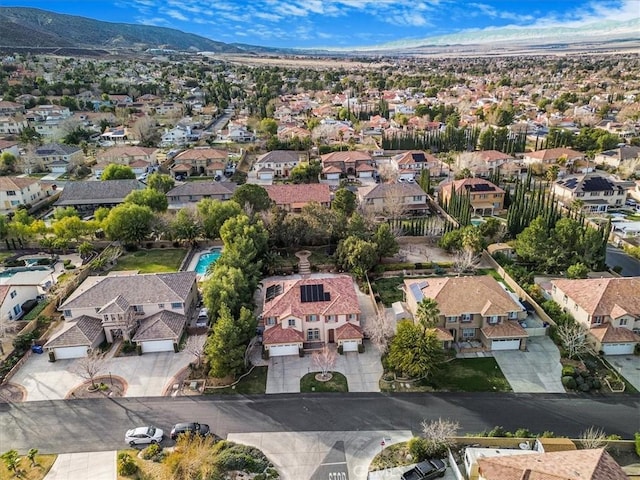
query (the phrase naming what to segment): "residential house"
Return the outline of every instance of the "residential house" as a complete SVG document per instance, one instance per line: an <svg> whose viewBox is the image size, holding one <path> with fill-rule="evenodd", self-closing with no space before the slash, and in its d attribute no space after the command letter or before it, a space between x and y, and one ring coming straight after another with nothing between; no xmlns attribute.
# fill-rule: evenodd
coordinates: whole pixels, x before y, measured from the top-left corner
<svg viewBox="0 0 640 480"><path fill-rule="evenodd" d="M52 352L55 359L84 357L100 336L96 327L99 321L106 341L111 344L119 338L137 343L142 353L175 351L189 319L196 306L198 295L195 271L153 274L121 274L89 277L58 307L64 316L66 327L47 342L45 349Z"/></svg>
<svg viewBox="0 0 640 480"><path fill-rule="evenodd" d="M270 356L298 355L300 349L335 343L345 351L357 351L363 337L360 325L360 308L353 279L345 274L323 278L309 278L298 280L277 280L265 282L263 289L264 301L262 319L264 323L263 344Z"/></svg>
<svg viewBox="0 0 640 480"><path fill-rule="evenodd" d="M227 165L228 161L228 152L224 150L215 149L208 147L196 147L196 148L185 150L174 157L174 163L171 169L173 176L178 175L185 174L189 176L193 175L222 176Z"/></svg>
<svg viewBox="0 0 640 480"><path fill-rule="evenodd" d="M321 156L321 160L323 168L326 168L330 166L339 168L341 173L347 175L355 176L357 167L361 165L372 165L373 163L371 156L368 153L360 151L341 151L337 152L332 152Z"/></svg>
<svg viewBox="0 0 640 480"><path fill-rule="evenodd" d="M603 165L620 169L627 169L629 174L635 174L640 173L640 146L625 145L614 149L601 152L594 157L594 161L596 164Z"/></svg>
<svg viewBox="0 0 640 480"><path fill-rule="evenodd" d="M303 207L311 203L317 203L323 206L329 207L331 200L330 187L326 184L278 184L274 185L263 185L272 201L279 207L289 212L300 212Z"/></svg>
<svg viewBox="0 0 640 480"><path fill-rule="evenodd" d="M84 163L84 153L81 148L70 145L54 143L48 143L36 148L33 155L35 160L41 163L41 165L53 173L65 173L70 171L75 167Z"/></svg>
<svg viewBox="0 0 640 480"><path fill-rule="evenodd" d="M508 154L495 150L482 150L484 151L475 152L478 157L483 163L485 167L489 173L495 173L496 170L501 168L505 164L510 164L514 162L515 158Z"/></svg>
<svg viewBox="0 0 640 480"><path fill-rule="evenodd" d="M0 116L0 136L16 136L20 134L28 125L26 118L25 120L21 114L16 116Z"/></svg>
<svg viewBox="0 0 640 480"><path fill-rule="evenodd" d="M117 126L115 127L109 127L100 135L101 141L107 142L111 142L115 144L120 143L126 143L128 140L130 135L127 127L123 126Z"/></svg>
<svg viewBox="0 0 640 480"><path fill-rule="evenodd" d="M256 138L254 133L247 129L247 127L243 125L232 125L230 123L227 129L227 134L218 139L231 142L242 143L253 142Z"/></svg>
<svg viewBox="0 0 640 480"><path fill-rule="evenodd" d="M281 141L289 141L295 138L303 139L311 137L311 133L309 130L295 126L290 127L286 127L281 129L277 132L278 139Z"/></svg>
<svg viewBox="0 0 640 480"><path fill-rule="evenodd" d="M478 476L469 480L519 480L528 479L569 480L629 480L625 472L604 448L596 449L571 450L556 452L543 453L514 450L520 454L489 456L478 458Z"/></svg>
<svg viewBox="0 0 640 480"><path fill-rule="evenodd" d="M429 210L427 202L427 195L421 187L415 183L404 182L402 183L389 183L377 184L358 188L358 198L360 205L363 210L372 211L378 215L393 218L397 218L412 215L423 215L428 214Z"/></svg>
<svg viewBox="0 0 640 480"><path fill-rule="evenodd" d="M559 164L570 165L585 158L585 154L565 147L558 147L560 148L545 149L532 152L528 152L523 155L522 162L527 165L534 163L540 163L548 165L553 164Z"/></svg>
<svg viewBox="0 0 640 480"><path fill-rule="evenodd" d="M82 215L89 215L94 213L96 209L102 207L111 208L123 203L126 196L134 190L144 189L146 185L135 179L126 179L122 180L94 181L83 181L67 182L59 198L54 205L57 207L73 207Z"/></svg>
<svg viewBox="0 0 640 480"><path fill-rule="evenodd" d="M407 180L414 179L424 169L432 170L439 167L440 161L434 156L426 152L415 150L413 150L397 154L390 159L391 164L398 173L398 178L402 180Z"/></svg>
<svg viewBox="0 0 640 480"><path fill-rule="evenodd" d="M213 181L206 181L186 182L173 188L166 194L170 209L178 209L182 208L206 198L223 201L231 199L237 185L231 182L219 182Z"/></svg>
<svg viewBox="0 0 640 480"><path fill-rule="evenodd" d="M23 315L22 305L29 300L35 300L39 297L45 294L53 283L53 269L47 266L27 267L17 267L5 269L0 277L0 319L17 320Z"/></svg>
<svg viewBox="0 0 640 480"><path fill-rule="evenodd" d="M20 113L25 113L25 107L23 104L4 100L5 101L0 101L0 116L9 115L14 115Z"/></svg>
<svg viewBox="0 0 640 480"><path fill-rule="evenodd" d="M27 177L0 177L0 212L7 213L15 210L21 205L32 205L50 196L52 192L49 186L46 186L36 179Z"/></svg>
<svg viewBox="0 0 640 480"><path fill-rule="evenodd" d="M269 180L274 178L288 178L292 169L300 163L307 161L308 157L307 152L301 152L282 150L273 150L258 157L253 168L257 173L258 178L262 180Z"/></svg>
<svg viewBox="0 0 640 480"><path fill-rule="evenodd" d="M528 334L519 322L528 316L524 307L514 298L492 276L439 277L426 279L404 279L405 300L410 311L415 316L419 303L425 298L436 300L440 313L437 327L450 334L454 342L480 341L485 350L525 350Z"/></svg>
<svg viewBox="0 0 640 480"><path fill-rule="evenodd" d="M179 125L171 129L167 129L161 136L160 146L164 147L175 146L181 146L187 144L190 140L191 131L190 128L180 125Z"/></svg>
<svg viewBox="0 0 640 480"><path fill-rule="evenodd" d="M158 164L157 157L159 149L136 146L123 145L108 148L96 155L97 164L92 167L92 171L96 178L100 178L103 171L111 164L129 165L137 176L149 171Z"/></svg>
<svg viewBox="0 0 640 480"><path fill-rule="evenodd" d="M573 175L557 180L552 187L552 192L559 201L567 208L571 208L574 201L581 201L583 210L590 212L605 212L611 207L622 206L625 202L627 190L633 186L633 182L626 182L620 181L609 175L598 172L592 172L587 174Z"/></svg>
<svg viewBox="0 0 640 480"><path fill-rule="evenodd" d="M16 158L20 156L19 141L13 141L0 139L0 154L7 152L12 154Z"/></svg>
<svg viewBox="0 0 640 480"><path fill-rule="evenodd" d="M174 115L183 115L183 105L179 103L173 102L164 102L154 107L156 114L161 116Z"/></svg>
<svg viewBox="0 0 640 480"><path fill-rule="evenodd" d="M601 351L608 355L631 355L640 339L640 277L623 277L619 278L569 279L558 279L551 282L551 297L562 308L587 329L592 343L596 351Z"/></svg>
<svg viewBox="0 0 640 480"><path fill-rule="evenodd" d="M479 178L467 178L444 183L440 189L440 203L442 204L450 202L454 191L457 197L469 195L470 207L475 215L491 215L504 209L504 201L505 191L491 182L487 180Z"/></svg>

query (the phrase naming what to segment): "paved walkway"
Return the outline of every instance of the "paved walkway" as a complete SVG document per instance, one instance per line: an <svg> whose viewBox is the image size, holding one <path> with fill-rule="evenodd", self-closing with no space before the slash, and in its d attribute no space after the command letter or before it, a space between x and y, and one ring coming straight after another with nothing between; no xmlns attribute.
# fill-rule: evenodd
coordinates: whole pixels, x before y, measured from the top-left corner
<svg viewBox="0 0 640 480"><path fill-rule="evenodd" d="M126 357L116 357L107 359L100 375L111 375L122 377L128 384L125 397L162 396L165 390L172 382L173 377L195 359L193 355L185 350L178 353L171 352L151 353ZM33 353L12 378L11 383L21 385L27 393L25 401L34 401L64 399L74 389L86 380L76 373L78 360L59 360L55 362L49 362L46 354L38 355ZM190 337L196 341L204 341L204 336Z"/></svg>
<svg viewBox="0 0 640 480"><path fill-rule="evenodd" d="M562 369L559 350L549 337L542 336L540 337L530 337L527 341L527 351L492 351L493 355L514 392L519 393L566 393L561 381L561 375Z"/></svg>
<svg viewBox="0 0 640 480"><path fill-rule="evenodd" d="M370 344L366 344L366 349L364 353L350 352L338 356L335 367L330 370L344 374L347 379L348 387L350 392L380 392L379 381L383 372L379 354ZM266 389L266 394L287 393L300 393L300 380L304 375L319 370L313 364L312 355L308 354L301 358L297 356L271 357L269 361Z"/></svg>
<svg viewBox="0 0 640 480"><path fill-rule="evenodd" d="M116 454L115 450L108 452L90 452L66 454L59 454L51 469L43 480L76 480L80 479L103 480L117 480Z"/></svg>

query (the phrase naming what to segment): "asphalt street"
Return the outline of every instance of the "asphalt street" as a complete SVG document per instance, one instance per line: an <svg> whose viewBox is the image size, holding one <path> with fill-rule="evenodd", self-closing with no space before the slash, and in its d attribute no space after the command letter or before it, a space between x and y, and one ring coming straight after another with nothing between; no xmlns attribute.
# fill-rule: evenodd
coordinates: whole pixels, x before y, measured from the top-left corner
<svg viewBox="0 0 640 480"><path fill-rule="evenodd" d="M609 245L606 251L606 264L610 267L620 266L622 268L621 275L627 277L640 276L640 261L629 255L620 249Z"/></svg>
<svg viewBox="0 0 640 480"><path fill-rule="evenodd" d="M462 434L482 431L499 425L511 431L523 426L534 432L552 431L559 435L576 436L592 425L603 428L607 434L617 434L630 439L640 429L640 395L602 395L584 396L576 394L479 394L465 393L413 394L350 393L345 395L331 394L215 397L211 396L185 397L115 398L13 403L0 403L0 452L15 448L22 452L35 447L43 453L59 453L114 450L124 447L124 432L130 427L152 424L168 431L174 423L191 420L209 424L217 435L224 437L229 433L272 432L407 430L419 432L422 419L450 418L459 422Z"/></svg>

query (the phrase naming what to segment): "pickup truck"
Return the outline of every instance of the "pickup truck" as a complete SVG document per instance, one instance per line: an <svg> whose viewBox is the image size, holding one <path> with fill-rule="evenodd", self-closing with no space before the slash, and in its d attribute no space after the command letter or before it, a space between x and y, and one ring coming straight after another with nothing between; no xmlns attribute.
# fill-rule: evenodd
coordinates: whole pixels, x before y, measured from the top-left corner
<svg viewBox="0 0 640 480"><path fill-rule="evenodd" d="M403 480L429 480L445 476L446 465L440 459L429 459L419 463L414 467L404 473L401 478Z"/></svg>

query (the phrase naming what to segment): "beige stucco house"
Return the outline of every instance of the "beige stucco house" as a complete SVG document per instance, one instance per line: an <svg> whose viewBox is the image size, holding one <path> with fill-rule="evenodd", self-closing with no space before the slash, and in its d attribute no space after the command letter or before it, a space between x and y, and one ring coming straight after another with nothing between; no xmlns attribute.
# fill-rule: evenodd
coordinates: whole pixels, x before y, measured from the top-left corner
<svg viewBox="0 0 640 480"><path fill-rule="evenodd" d="M626 197L627 191L633 187L633 183L621 181L611 176L597 172L593 172L584 174L568 176L558 180L552 185L552 192L559 201L567 208L571 208L573 200L579 200L583 202L583 209L589 212L606 212L609 208L624 205Z"/></svg>

